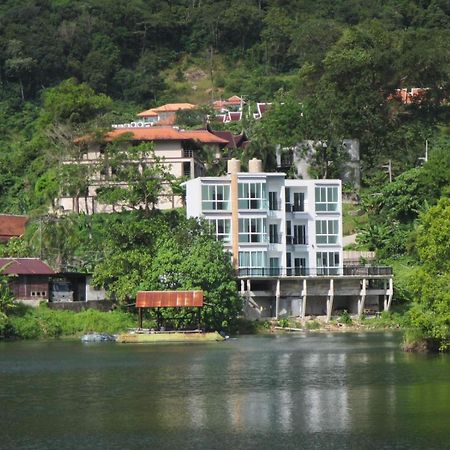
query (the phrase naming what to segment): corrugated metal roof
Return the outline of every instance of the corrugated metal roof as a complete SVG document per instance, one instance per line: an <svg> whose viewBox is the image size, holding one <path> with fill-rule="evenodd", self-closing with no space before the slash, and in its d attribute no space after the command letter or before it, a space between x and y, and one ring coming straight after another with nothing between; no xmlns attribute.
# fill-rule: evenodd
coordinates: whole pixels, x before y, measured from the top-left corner
<svg viewBox="0 0 450 450"><path fill-rule="evenodd" d="M138 291L136 299L136 307L148 308L165 307L203 307L203 291Z"/></svg>
<svg viewBox="0 0 450 450"><path fill-rule="evenodd" d="M20 236L24 234L25 230L25 226L28 219L28 216L12 215L0 214L0 240L7 240L13 237Z"/></svg>
<svg viewBox="0 0 450 450"><path fill-rule="evenodd" d="M0 270L2 274L6 274L25 275L53 275L55 272L44 262L37 258L0 258ZM1 269L6 266L8 266L2 270Z"/></svg>

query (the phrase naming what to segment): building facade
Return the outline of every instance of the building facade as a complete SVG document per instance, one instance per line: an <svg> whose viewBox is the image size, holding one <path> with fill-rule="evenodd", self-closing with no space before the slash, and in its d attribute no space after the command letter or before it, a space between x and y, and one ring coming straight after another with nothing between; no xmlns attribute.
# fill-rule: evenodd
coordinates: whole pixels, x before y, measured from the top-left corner
<svg viewBox="0 0 450 450"><path fill-rule="evenodd" d="M84 147L84 151L80 151L80 156L79 160L67 159L63 164L84 165L87 169L88 177L86 191L75 196L64 193L55 201L56 209L63 212L80 212L88 214L99 213L106 213L130 209L126 203L106 204L99 201L97 194L98 190L104 187L115 185L113 171L118 169L111 166L108 170L104 166L105 154L104 149L108 143L121 140L126 154L127 146L133 146L146 142L152 142L154 154L175 178L187 177L192 178L202 175L204 170L203 163L200 158L200 152L203 146L207 146L212 152L217 152L229 142L205 130L181 130L175 127L160 127L152 128L125 128L113 130L105 135L103 143L91 142L86 139L79 141L79 145ZM170 209L183 206L181 196L173 193L168 186L159 197L157 208L162 209ZM134 164L137 171L142 170L138 163L130 160L127 164ZM140 163L151 165L153 161L151 157Z"/></svg>
<svg viewBox="0 0 450 450"><path fill-rule="evenodd" d="M240 276L296 276L337 275L342 274L342 219L341 180L287 180L283 173L263 173L260 160L252 160L249 164L249 172L240 172L240 163L234 159L229 161L229 175L221 177L201 177L186 182L186 198L187 216L192 217L201 217L209 221L216 236L232 254Z"/></svg>

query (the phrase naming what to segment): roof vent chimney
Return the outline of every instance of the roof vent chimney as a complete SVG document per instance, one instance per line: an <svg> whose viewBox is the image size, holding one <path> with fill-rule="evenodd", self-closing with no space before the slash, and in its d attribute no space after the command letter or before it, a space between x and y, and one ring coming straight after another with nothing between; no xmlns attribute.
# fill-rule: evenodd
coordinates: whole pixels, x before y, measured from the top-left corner
<svg viewBox="0 0 450 450"><path fill-rule="evenodd" d="M238 159L234 158L231 159L227 161L227 170L228 174L234 174L239 173L241 168L240 166L240 162Z"/></svg>
<svg viewBox="0 0 450 450"><path fill-rule="evenodd" d="M249 162L248 166L249 170L249 173L259 173L263 172L262 167L262 162L261 160L256 158L252 158Z"/></svg>

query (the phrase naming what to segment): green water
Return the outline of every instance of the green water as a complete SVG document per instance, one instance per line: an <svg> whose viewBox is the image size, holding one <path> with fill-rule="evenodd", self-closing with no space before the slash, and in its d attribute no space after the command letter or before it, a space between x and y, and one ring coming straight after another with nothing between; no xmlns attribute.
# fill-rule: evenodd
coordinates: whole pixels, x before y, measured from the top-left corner
<svg viewBox="0 0 450 450"><path fill-rule="evenodd" d="M242 337L222 343L187 345L152 345L84 344L77 342L24 342L0 343L0 449L254 449L450 449L450 355L427 356L401 353L398 348L401 337L394 333L380 334L363 333L359 334L322 334Z"/></svg>

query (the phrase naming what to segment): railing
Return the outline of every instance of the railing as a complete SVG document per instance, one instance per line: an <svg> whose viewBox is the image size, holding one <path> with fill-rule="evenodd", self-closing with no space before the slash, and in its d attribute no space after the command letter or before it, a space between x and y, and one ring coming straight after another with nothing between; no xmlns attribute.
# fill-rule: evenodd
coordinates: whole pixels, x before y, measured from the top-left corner
<svg viewBox="0 0 450 450"><path fill-rule="evenodd" d="M307 241L296 237L295 236L287 235L286 238L286 244L289 245L307 245Z"/></svg>
<svg viewBox="0 0 450 450"><path fill-rule="evenodd" d="M344 266L344 275L365 276L393 276L393 271L392 267L386 266Z"/></svg>
<svg viewBox="0 0 450 450"><path fill-rule="evenodd" d="M292 208L293 212L304 212L305 210L304 205L298 204L294 204Z"/></svg>
<svg viewBox="0 0 450 450"><path fill-rule="evenodd" d="M280 268L242 268L238 269L238 277L274 277L305 276L311 277L320 276L340 276L344 275L349 276L392 276L392 267L374 267L353 266L349 267L328 267L310 268L302 267Z"/></svg>

